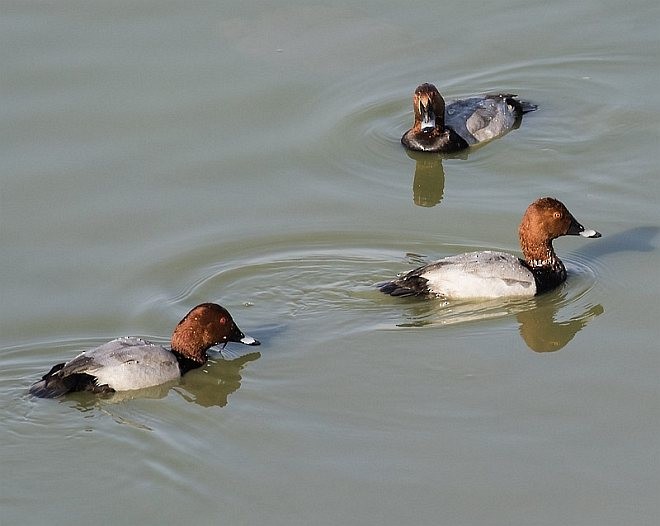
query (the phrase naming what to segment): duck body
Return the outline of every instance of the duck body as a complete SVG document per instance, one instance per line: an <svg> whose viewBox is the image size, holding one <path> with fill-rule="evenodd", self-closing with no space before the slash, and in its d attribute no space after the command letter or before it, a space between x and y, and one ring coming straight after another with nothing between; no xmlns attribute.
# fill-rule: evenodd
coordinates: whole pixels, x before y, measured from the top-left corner
<svg viewBox="0 0 660 526"><path fill-rule="evenodd" d="M82 352L68 362L55 365L42 379L31 387L30 392L36 396L50 398L74 391L111 392L146 388L180 378L182 374L177 358L171 351L163 347L135 337L124 337L115 339L95 348Z"/></svg>
<svg viewBox="0 0 660 526"><path fill-rule="evenodd" d="M490 251L482 251L461 254L444 258L409 272L402 278L381 286L381 291L394 296L433 295L451 298L495 298L505 296L532 296L536 294L537 287L534 275L521 259L509 253Z"/></svg>
<svg viewBox="0 0 660 526"><path fill-rule="evenodd" d="M492 140L502 136L519 126L523 113L523 104L512 94L497 94L458 100L452 102L446 106L445 115L445 125L452 128L470 146Z"/></svg>
<svg viewBox="0 0 660 526"><path fill-rule="evenodd" d="M413 127L402 136L401 142L408 149L419 151L451 153L484 143L502 136L520 125L523 114L538 109L534 104L518 100L514 94L494 94L457 100L446 104L438 90L431 84L422 84L415 91L413 98L414 120Z"/></svg>
<svg viewBox="0 0 660 526"><path fill-rule="evenodd" d="M136 337L123 337L112 340L98 347L84 351L69 361L57 364L37 382L30 387L29 391L32 395L43 398L55 398L74 391L90 391L96 393L108 393L146 388L177 380L189 370L203 366L208 358L206 352L210 347L231 341L251 345L259 345L258 341L242 333L226 310L218 305L208 303L199 305L190 311L173 331L171 350Z"/></svg>
<svg viewBox="0 0 660 526"><path fill-rule="evenodd" d="M476 251L447 257L413 270L391 281L378 285L381 291L393 296L438 296L448 298L463 299L533 296L551 290L566 280L567 274L565 267L554 251L552 240L564 235L578 235L591 238L601 237L599 232L585 229L570 213L560 201L550 197L538 199L527 208L519 229L519 236L524 258L500 251Z"/></svg>

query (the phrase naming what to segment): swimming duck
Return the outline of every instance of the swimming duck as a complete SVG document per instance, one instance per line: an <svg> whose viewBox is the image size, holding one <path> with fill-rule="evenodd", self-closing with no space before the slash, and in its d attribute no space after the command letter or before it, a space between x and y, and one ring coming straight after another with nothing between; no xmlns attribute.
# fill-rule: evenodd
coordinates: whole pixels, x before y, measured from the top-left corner
<svg viewBox="0 0 660 526"><path fill-rule="evenodd" d="M526 210L519 227L519 237L523 258L508 253L492 251L478 251L447 257L415 269L392 281L379 285L380 291L395 296L438 296L457 299L532 296L551 290L564 282L567 276L566 268L555 252L552 243L554 239L566 235L578 235L589 238L600 238L600 233L583 227L559 200L545 196L531 203Z"/></svg>
<svg viewBox="0 0 660 526"><path fill-rule="evenodd" d="M90 391L96 393L109 393L150 387L177 379L190 370L203 366L208 358L206 351L213 346L233 342L259 346L259 341L242 333L226 309L214 303L203 303L193 308L175 327L171 340L171 350L135 337L118 338L92 349L84 351L68 362L56 365L28 390L31 394L43 398L53 398L75 391Z"/></svg>
<svg viewBox="0 0 660 526"><path fill-rule="evenodd" d="M516 99L516 95L508 94L494 94L453 101L445 107L445 101L437 89L433 84L426 83L417 87L413 96L414 122L413 127L402 136L401 142L407 149L429 152L449 153L458 151L502 136L520 125L523 114L537 109L536 105Z"/></svg>

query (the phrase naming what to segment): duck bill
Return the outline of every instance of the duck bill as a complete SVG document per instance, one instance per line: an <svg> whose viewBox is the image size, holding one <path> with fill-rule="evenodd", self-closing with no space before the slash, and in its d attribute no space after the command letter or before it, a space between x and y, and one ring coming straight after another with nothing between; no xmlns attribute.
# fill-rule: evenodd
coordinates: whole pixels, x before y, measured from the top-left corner
<svg viewBox="0 0 660 526"><path fill-rule="evenodd" d="M587 229L574 218L572 218L571 224L567 233L567 235L577 235L588 238L597 238L602 237L600 233L592 229Z"/></svg>
<svg viewBox="0 0 660 526"><path fill-rule="evenodd" d="M252 337L244 334L238 327L239 326L234 325L234 327L231 333L228 338L228 341L245 344L246 345L254 346L261 345L259 341Z"/></svg>

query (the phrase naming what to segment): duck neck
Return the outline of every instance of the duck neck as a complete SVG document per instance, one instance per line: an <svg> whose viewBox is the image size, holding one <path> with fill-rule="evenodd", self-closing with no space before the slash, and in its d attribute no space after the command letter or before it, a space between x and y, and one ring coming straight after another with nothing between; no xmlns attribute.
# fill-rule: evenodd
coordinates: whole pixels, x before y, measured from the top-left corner
<svg viewBox="0 0 660 526"><path fill-rule="evenodd" d="M175 330L172 336L171 345L171 350L178 360L182 374L189 370L203 366L207 360L207 356L206 352L208 348L202 341L202 335L197 331L192 328L183 328L180 324Z"/></svg>
<svg viewBox="0 0 660 526"><path fill-rule="evenodd" d="M521 239L521 246L524 256L526 265L532 272L536 280L538 292L542 292L555 287L564 281L567 275L565 267L562 261L557 257L552 244L552 240L536 243L526 243Z"/></svg>
<svg viewBox="0 0 660 526"><path fill-rule="evenodd" d="M179 367L181 375L183 375L189 371L203 366L206 360L202 361L201 362L195 359L191 359L189 356L182 353L173 348L171 350L172 354L176 357Z"/></svg>
<svg viewBox="0 0 660 526"><path fill-rule="evenodd" d="M443 112L439 114L435 114L435 121L434 119L435 124L435 128L440 131L444 131L445 129L444 110Z"/></svg>

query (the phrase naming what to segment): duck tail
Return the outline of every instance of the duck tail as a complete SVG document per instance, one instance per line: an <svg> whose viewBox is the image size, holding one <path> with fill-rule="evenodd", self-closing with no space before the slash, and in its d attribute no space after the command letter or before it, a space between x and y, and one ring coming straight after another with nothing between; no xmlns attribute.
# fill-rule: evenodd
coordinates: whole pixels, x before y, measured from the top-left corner
<svg viewBox="0 0 660 526"><path fill-rule="evenodd" d="M396 297L423 296L427 296L430 292L427 285L427 280L419 276L407 276L404 279L377 284L380 291L386 294Z"/></svg>
<svg viewBox="0 0 660 526"><path fill-rule="evenodd" d="M499 98L505 100L507 104L514 107L519 115L520 115L534 111L538 109L538 105L535 104L528 101L519 100L517 95L512 93L501 93L494 95L489 95L486 97L495 98Z"/></svg>
<svg viewBox="0 0 660 526"><path fill-rule="evenodd" d="M534 111L538 109L538 105L532 103L527 101L519 101L520 106L523 114L528 113Z"/></svg>
<svg viewBox="0 0 660 526"><path fill-rule="evenodd" d="M62 377L56 374L64 367L65 363L61 363L56 365L47 373L43 376L41 380L33 384L29 389L29 393L40 398L56 398L65 394L71 391L73 387L69 381L70 377Z"/></svg>

